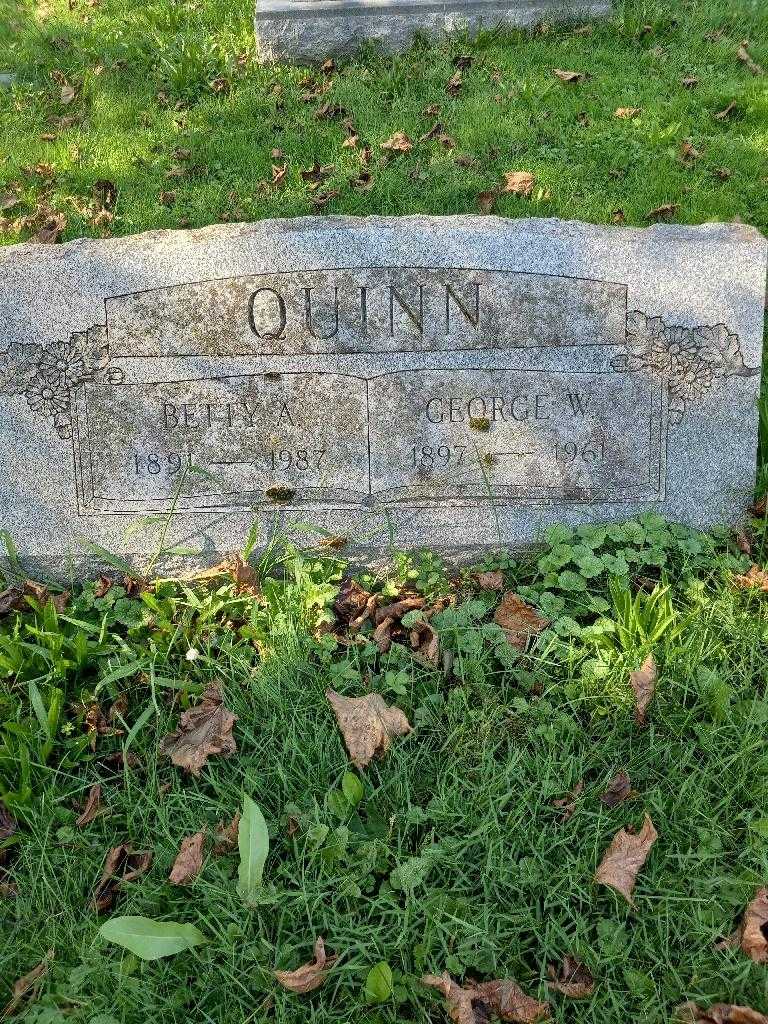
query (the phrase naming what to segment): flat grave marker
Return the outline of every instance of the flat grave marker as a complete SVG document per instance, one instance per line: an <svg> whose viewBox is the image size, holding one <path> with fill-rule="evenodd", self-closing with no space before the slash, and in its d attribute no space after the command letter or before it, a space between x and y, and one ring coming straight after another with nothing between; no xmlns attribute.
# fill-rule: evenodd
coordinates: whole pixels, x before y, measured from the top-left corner
<svg viewBox="0 0 768 1024"><path fill-rule="evenodd" d="M350 538L350 548L366 557L395 545L429 545L450 554L534 541L547 525L622 520L651 509L674 521L702 527L741 520L754 486L766 268L766 241L756 230L739 224L629 229L559 221L466 216L382 218L317 217L73 242L58 246L20 245L0 249L0 311L5 334L0 357L0 522L27 563L61 570L84 561L87 541L142 561L157 545L157 524L133 530L140 517L172 517L167 540L199 550L202 563L240 546L255 517L264 537L304 522Z"/></svg>

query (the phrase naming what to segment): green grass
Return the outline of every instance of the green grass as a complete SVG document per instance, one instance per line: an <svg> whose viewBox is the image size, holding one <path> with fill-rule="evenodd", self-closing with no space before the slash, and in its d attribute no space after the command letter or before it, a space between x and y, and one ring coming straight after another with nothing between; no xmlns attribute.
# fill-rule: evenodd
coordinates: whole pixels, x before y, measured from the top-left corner
<svg viewBox="0 0 768 1024"><path fill-rule="evenodd" d="M456 977L513 976L530 994L545 996L546 966L571 951L589 963L599 986L585 1004L551 999L556 1022L664 1022L683 1000L739 1002L768 1012L768 974L737 951L716 951L758 886L768 882L768 757L766 753L768 634L765 597L734 588L732 575L750 563L724 534L704 538L650 519L614 530L555 531L534 559L496 558L508 584L554 622L525 655L510 650L491 620L494 600L461 581L462 604L435 621L453 673L426 667L398 644L382 656L369 641L347 648L315 634L337 590L343 565L287 551L275 567L280 581L264 582L267 604L237 597L223 579L208 587L159 582L140 598L115 587L99 599L87 585L61 617L49 609L0 622L0 786L21 825L0 875L17 893L0 897L0 1008L14 981L56 950L38 997L18 1012L25 1021L83 1024L186 1021L339 1024L446 1020L440 1001L417 978L446 968ZM0 90L0 196L17 189L20 199L0 223L0 240L7 244L33 236L46 209L65 214L65 238L315 212L301 169L333 163L322 213L465 213L511 169L537 177L531 198L501 195L496 212L509 216L555 216L643 225L652 209L671 202L681 223L740 218L768 230L768 89L735 55L744 38L757 62L768 66L768 7L722 0L636 5L585 35L564 27L537 34L507 33L338 66L324 95L304 101L306 69L259 66L253 59L250 3L225 0L74 3L0 0L0 71L16 72L16 86ZM114 912L190 922L210 936L209 945L148 965L100 939L90 899L108 848L123 840L155 853L150 873L119 891ZM263 809L272 837L261 904L248 909L236 892L237 856L209 858L192 889L172 887L166 879L182 837L231 818L246 793ZM324 692L328 685L351 697L372 689L404 709L416 730L360 774L365 795L347 814L337 792L350 765ZM654 645L661 677L646 729L633 723L628 675L648 650L642 636L620 643L610 577L668 582L673 621ZM238 753L190 779L157 754L158 742L209 681L218 679L235 714ZM647 809L661 837L639 879L634 910L591 881L602 852L620 826L639 825ZM307 962L318 934L341 959L320 991L302 998L281 991L270 972ZM433 595L449 587L439 562L427 554L370 583L391 596L406 581ZM105 708L125 693L119 736L102 736L90 752L84 708L95 699ZM368 970L383 960L395 973L394 998L370 1008L363 993ZM618 769L629 770L637 798L609 811L598 797ZM76 806L99 780L107 812L81 831ZM398 130L415 140L412 152L387 160L380 144ZM144 767L123 772L103 760L127 742ZM582 778L586 786L569 821L552 805ZM458 55L473 56L458 96L445 92ZM114 220L100 215L100 181L117 186ZM371 188L354 188L364 144L371 146ZM419 140L437 119L457 147ZM589 73L578 86L560 84L554 67ZM753 559L766 563L764 524L757 524ZM353 119L359 146L344 148L344 116ZM684 139L702 154L686 167L679 157ZM265 185L283 160L289 165L282 186ZM325 102L344 107L347 114L318 120ZM640 107L635 119L615 118L618 107ZM59 699L62 711L52 726L43 723ZM76 89L72 103L60 103L65 83ZM734 117L715 119L734 100Z"/></svg>
<svg viewBox="0 0 768 1024"><path fill-rule="evenodd" d="M501 196L496 212L509 216L557 216L605 223L620 209L628 224L644 224L650 211L669 202L680 206L673 218L685 223L740 217L765 230L768 224L765 154L768 147L768 91L736 56L740 41L748 38L755 61L768 66L768 8L759 0L691 0L671 5L649 2L582 35L567 27L536 34L518 32L488 35L475 44L459 38L442 48L415 48L403 56L346 63L329 78L330 91L305 103L307 70L289 66L261 67L254 60L250 0L198 0L194 2L100 0L97 4L0 0L0 68L19 75L14 90L0 90L0 190L17 183L24 201L10 212L0 237L10 243L33 233L24 223L41 201L67 216L66 238L105 233L126 234L154 228L313 213L313 194L299 175L316 161L335 168L319 192L340 192L322 207L322 213L383 214L477 212L477 193L497 186L506 170L527 170L538 182L531 197ZM106 179L118 186L115 220L106 225L93 224L93 185ZM387 161L380 144L401 129L416 142L411 153ZM447 95L446 84L461 53L473 56L458 97ZM371 145L371 188L354 188L363 143ZM457 145L450 151L435 140L418 142L437 119ZM576 85L564 85L552 75L555 67L583 71L591 77ZM343 148L342 116L350 117L361 142L357 148ZM681 142L689 139L702 155L688 166L679 158ZM282 187L270 187L272 163L289 165ZM346 114L318 121L317 110L328 101ZM640 107L640 116L626 121L613 115L618 107ZM63 80L77 90L73 103L60 103ZM735 102L734 116L719 122L713 115ZM41 164L53 167L53 179L34 172ZM175 204L165 207L159 196L174 191ZM71 126L57 130L56 118L75 118ZM441 106L437 118L422 113L432 103ZM692 75L700 84L688 90L680 81ZM456 156L472 157L472 167L457 165ZM225 81L226 94L213 92L216 80ZM724 182L715 173L723 167L732 173Z"/></svg>

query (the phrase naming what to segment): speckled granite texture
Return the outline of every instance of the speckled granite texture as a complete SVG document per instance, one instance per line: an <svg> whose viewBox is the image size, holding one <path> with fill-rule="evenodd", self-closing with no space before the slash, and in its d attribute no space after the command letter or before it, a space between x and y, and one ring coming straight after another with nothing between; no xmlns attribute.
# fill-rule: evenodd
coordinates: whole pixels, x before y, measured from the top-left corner
<svg viewBox="0 0 768 1024"><path fill-rule="evenodd" d="M745 225L659 226L641 230L558 221L465 216L382 218L322 217L151 233L110 240L80 240L57 246L17 245L0 250L0 518L29 566L79 564L86 540L141 559L157 546L157 526L125 534L138 517L174 512L168 540L198 549L204 562L239 546L256 516L264 535L307 522L347 537L363 559L394 544L435 546L453 555L480 547L533 542L548 524L620 520L649 509L697 527L740 520L754 484L767 241Z"/></svg>

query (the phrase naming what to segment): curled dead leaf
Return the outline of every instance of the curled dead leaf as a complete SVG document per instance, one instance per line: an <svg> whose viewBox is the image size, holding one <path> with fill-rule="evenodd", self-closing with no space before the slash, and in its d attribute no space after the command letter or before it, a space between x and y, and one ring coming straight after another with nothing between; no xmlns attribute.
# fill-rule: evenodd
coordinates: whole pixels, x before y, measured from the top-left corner
<svg viewBox="0 0 768 1024"><path fill-rule="evenodd" d="M680 150L680 159L685 164L691 164L701 157L701 152L693 146L693 145L689 140L685 140L681 143Z"/></svg>
<svg viewBox="0 0 768 1024"><path fill-rule="evenodd" d="M214 855L223 855L231 852L238 848L238 837L240 818L240 813L236 812L230 823L226 825L222 822L218 823L215 833L215 840L213 850Z"/></svg>
<svg viewBox="0 0 768 1024"><path fill-rule="evenodd" d="M738 934L738 944L742 951L753 961L762 964L768 963L768 888L760 888L746 908Z"/></svg>
<svg viewBox="0 0 768 1024"><path fill-rule="evenodd" d="M237 746L231 730L238 717L224 707L220 690L216 684L212 684L205 691L201 704L182 713L177 729L162 739L159 752L169 757L174 764L198 776L211 755L220 755L227 757L236 752Z"/></svg>
<svg viewBox="0 0 768 1024"><path fill-rule="evenodd" d="M587 998L593 994L595 987L594 977L588 967L575 957L566 953L558 971L555 965L548 965L548 987L570 998L578 999Z"/></svg>
<svg viewBox="0 0 768 1024"><path fill-rule="evenodd" d="M549 620L539 615L537 611L513 592L508 592L503 597L494 614L494 621L502 627L510 644L520 650L524 650L530 638L536 636L549 625Z"/></svg>
<svg viewBox="0 0 768 1024"><path fill-rule="evenodd" d="M198 833L185 837L182 841L168 879L173 885L186 885L193 881L201 871L203 862L203 849L205 838L205 831L199 831Z"/></svg>
<svg viewBox="0 0 768 1024"><path fill-rule="evenodd" d="M54 956L54 949L49 949L41 962L14 983L10 1001L5 1007L2 1014L3 1018L13 1016L21 1004L25 1001L29 1002L35 998L40 987L40 983L47 972L50 962Z"/></svg>
<svg viewBox="0 0 768 1024"><path fill-rule="evenodd" d="M488 214L494 210L499 194L498 189L490 189L478 193L477 198L477 204L481 213Z"/></svg>
<svg viewBox="0 0 768 1024"><path fill-rule="evenodd" d="M403 711L395 706L388 707L381 695L374 693L355 698L346 698L332 690L326 690L326 696L333 709L352 762L359 768L365 767L374 756L381 757L386 753L394 737L407 735L412 729Z"/></svg>
<svg viewBox="0 0 768 1024"><path fill-rule="evenodd" d="M675 1019L683 1024L768 1024L768 1016L748 1007L735 1004L716 1003L705 1009L692 1002L688 1002L677 1008Z"/></svg>
<svg viewBox="0 0 768 1024"><path fill-rule="evenodd" d="M74 823L77 828L82 828L96 818L101 811L101 798L102 790L100 784L94 784L90 789L85 805L81 813Z"/></svg>
<svg viewBox="0 0 768 1024"><path fill-rule="evenodd" d="M656 221L668 218L674 215L679 208L679 204L675 203L665 203L649 211L646 215L646 219L650 221Z"/></svg>
<svg viewBox="0 0 768 1024"><path fill-rule="evenodd" d="M755 76L760 76L766 73L763 67L755 61L749 51L749 42L745 40L740 43L737 52L737 57Z"/></svg>
<svg viewBox="0 0 768 1024"><path fill-rule="evenodd" d="M412 150L413 142L405 132L399 131L393 134L389 139L381 143L380 148L393 153L406 153Z"/></svg>
<svg viewBox="0 0 768 1024"><path fill-rule="evenodd" d="M296 994L304 994L315 990L323 984L329 971L338 959L338 955L326 956L323 938L318 936L315 943L314 952L314 960L292 971L284 971L274 970L274 975L281 986L287 990Z"/></svg>
<svg viewBox="0 0 768 1024"><path fill-rule="evenodd" d="M504 182L502 188L503 193L510 193L522 196L527 198L531 196L535 183L535 178L530 172L524 171L513 171L504 173Z"/></svg>
<svg viewBox="0 0 768 1024"><path fill-rule="evenodd" d="M627 772L622 770L618 772L614 778L610 781L605 791L600 798L601 802L611 809L626 800L637 795L635 791L631 789L631 783L630 778Z"/></svg>
<svg viewBox="0 0 768 1024"><path fill-rule="evenodd" d="M488 571L480 572L473 575L473 579L479 590L503 590L505 585L505 577L501 570Z"/></svg>
<svg viewBox="0 0 768 1024"><path fill-rule="evenodd" d="M758 589L764 592L768 592L768 572L754 564L753 564L746 574L733 574L733 581L736 586L742 589Z"/></svg>
<svg viewBox="0 0 768 1024"><path fill-rule="evenodd" d="M657 838L657 834L650 817L647 813L642 827L638 833L633 833L624 828L617 832L603 857L595 875L596 881L612 888L624 896L629 904L633 906L632 894L639 871L645 863L652 847Z"/></svg>
<svg viewBox="0 0 768 1024"><path fill-rule="evenodd" d="M721 121L727 120L733 116L737 109L737 105L736 101L732 101L724 108L714 114L714 119Z"/></svg>
<svg viewBox="0 0 768 1024"><path fill-rule="evenodd" d="M566 796L558 798L552 801L552 806L561 811L561 821L567 821L574 815L578 800L584 788L584 783L583 779L577 782L573 789Z"/></svg>
<svg viewBox="0 0 768 1024"><path fill-rule="evenodd" d="M692 89L698 86L699 82L698 78L694 76L686 76L681 79L681 83L683 87L688 89Z"/></svg>
<svg viewBox="0 0 768 1024"><path fill-rule="evenodd" d="M133 882L150 868L153 856L151 851L133 851L131 845L123 843L111 848L106 855L102 874L95 888L91 902L92 908L101 913L112 907L117 894L117 890L121 882Z"/></svg>
<svg viewBox="0 0 768 1024"><path fill-rule="evenodd" d="M657 677L657 666L653 654L649 653L644 660L640 668L630 673L629 680L634 696L634 713L635 721L640 725L644 725L646 720L646 712L654 696Z"/></svg>
<svg viewBox="0 0 768 1024"><path fill-rule="evenodd" d="M549 1016L549 1004L527 996L513 980L505 979L460 985L444 972L441 976L426 975L421 978L422 984L436 989L444 996L447 1014L455 1024L484 1024L488 1019L489 1012L497 1015L501 1020L521 1024L533 1024Z"/></svg>
<svg viewBox="0 0 768 1024"><path fill-rule="evenodd" d="M582 82L587 77L585 72L557 69L553 69L553 74L562 82L570 84L577 84Z"/></svg>
<svg viewBox="0 0 768 1024"><path fill-rule="evenodd" d="M641 112L641 108L635 107L619 107L614 111L614 116L621 119L632 119L638 116Z"/></svg>

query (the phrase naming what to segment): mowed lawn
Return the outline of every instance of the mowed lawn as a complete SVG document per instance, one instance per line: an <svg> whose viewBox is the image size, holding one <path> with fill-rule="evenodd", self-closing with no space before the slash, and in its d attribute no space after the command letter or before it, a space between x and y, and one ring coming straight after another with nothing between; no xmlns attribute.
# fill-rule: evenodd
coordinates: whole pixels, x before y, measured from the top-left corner
<svg viewBox="0 0 768 1024"><path fill-rule="evenodd" d="M340 551L308 533L303 552L280 541L251 558L252 573L223 571L206 580L95 581L54 605L41 590L0 605L0 1007L24 1021L96 1024L185 1021L337 1024L451 1021L451 1007L421 977L447 972L463 986L511 978L559 1022L670 1022L680 1004L738 1003L768 1014L768 967L757 950L725 944L768 877L768 636L765 523L759 508L746 533L701 535L649 516L626 525L550 531L534 553L497 553L472 570L445 567L434 554L394 552L390 572L357 576L377 607L409 597L390 646L371 620L349 628L349 573ZM688 223L734 219L768 225L768 11L762 3L701 2L630 6L605 23L501 34L318 70L255 63L249 5L211 2L24 4L0 0L0 70L17 76L0 94L0 238L9 243L314 213L497 213L643 225L662 218ZM326 692L353 699L373 693L400 710L412 728L364 765L354 766ZM192 775L159 748L213 683L235 719L229 740ZM105 921L125 914L195 926L206 943L149 963L98 934ZM659 836L637 874L632 903L594 878L616 832L640 829L647 814ZM258 884L244 894L240 851L220 832L251 800L261 809L270 848ZM320 986L305 995L288 991L274 973L309 963L320 935L332 960ZM535 613L534 636L515 647L495 614L504 593L517 593ZM590 995L576 1001L546 984L568 954L583 962L595 981ZM179 885L169 879L183 840L203 831L202 863ZM632 676L651 656L657 675L646 713L638 715ZM534 176L528 195L506 191L505 175L518 170ZM630 777L621 802L601 798L620 771ZM487 1004L475 1000L473 1022L485 1024ZM411 145L382 146L402 131ZM580 73L564 83L554 70Z"/></svg>

